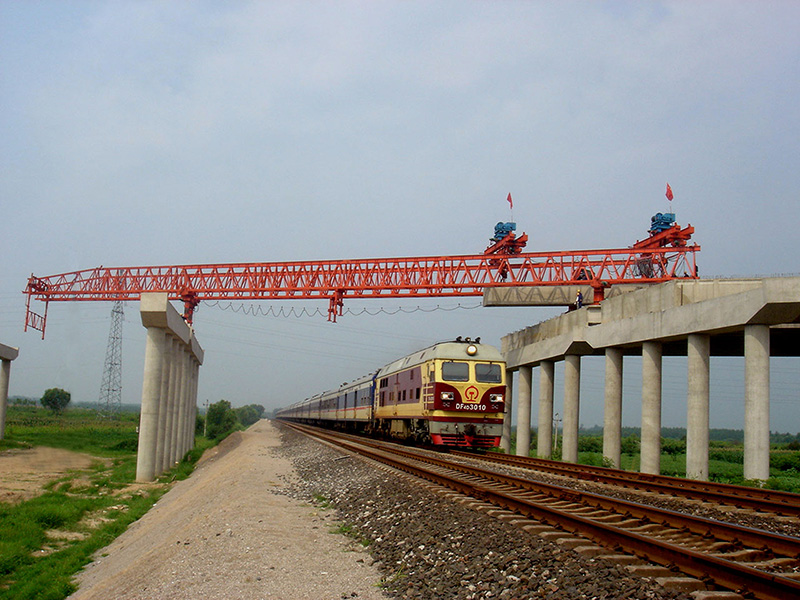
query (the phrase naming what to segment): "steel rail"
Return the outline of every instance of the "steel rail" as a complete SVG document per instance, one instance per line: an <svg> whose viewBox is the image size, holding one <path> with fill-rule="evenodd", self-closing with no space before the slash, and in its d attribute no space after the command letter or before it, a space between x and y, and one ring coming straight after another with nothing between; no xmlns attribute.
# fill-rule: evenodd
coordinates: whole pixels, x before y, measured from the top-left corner
<svg viewBox="0 0 800 600"><path fill-rule="evenodd" d="M487 486L457 479L423 466L410 464L406 461L418 459L404 456L400 459L392 455L396 450L390 451L367 447L359 442L355 442L329 435L329 432L309 431L297 428L315 437L332 441L350 450L416 476L490 503L546 522L595 541L605 546L618 547L652 562L678 568L683 572L703 580L712 580L718 585L739 591L747 591L764 600L783 600L794 597L800 597L800 582L773 573L769 573L722 558L699 552L574 514L556 509L535 501L519 497Z"/></svg>
<svg viewBox="0 0 800 600"><path fill-rule="evenodd" d="M494 453L470 453L451 450L450 454L507 465L533 469L589 481L608 483L682 497L729 504L742 508L749 508L764 512L770 512L787 516L800 516L800 494L735 485L701 481L661 475L645 474L602 467L564 463L543 459Z"/></svg>
<svg viewBox="0 0 800 600"><path fill-rule="evenodd" d="M654 523L685 529L700 536L714 535L718 539L745 544L755 549L768 548L774 553L787 557L796 558L800 557L800 538L793 537L716 520L682 513L591 492L577 490L543 482L535 481L481 468L455 463L406 449L392 448L390 452L403 456L484 479L516 487L530 492L541 493L558 499L571 501L626 515L636 519L644 519Z"/></svg>

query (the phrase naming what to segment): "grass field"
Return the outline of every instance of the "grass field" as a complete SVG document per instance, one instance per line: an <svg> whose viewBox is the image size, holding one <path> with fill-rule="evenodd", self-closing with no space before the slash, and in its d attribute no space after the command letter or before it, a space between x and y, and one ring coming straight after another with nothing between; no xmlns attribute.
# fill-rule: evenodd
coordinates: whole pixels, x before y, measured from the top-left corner
<svg viewBox="0 0 800 600"><path fill-rule="evenodd" d="M759 486L770 489L800 493L800 450L796 449L796 443L773 443L770 453L770 477L766 482L745 480L743 470L743 448L741 443L733 441L712 441L709 450L709 477L711 481L741 485ZM662 439L661 474L680 477L686 477L686 464L685 441L671 439ZM578 463L597 466L605 466L602 453L602 436L584 435L579 438ZM628 437L623 440L623 453L621 457L621 469L631 471L639 471L638 441ZM637 447L634 452L624 452L625 442L636 442L629 444ZM516 432L512 432L512 453L515 452ZM536 441L534 436L531 446L531 455L535 456ZM560 458L560 443L555 452L556 459Z"/></svg>
<svg viewBox="0 0 800 600"><path fill-rule="evenodd" d="M172 482L187 477L204 450L213 444L201 436L196 438L196 446L177 467L161 476L154 486L136 486L135 481L138 414L124 413L114 419L98 419L91 410L70 410L57 418L42 410L9 408L5 440L0 440L0 450L43 446L66 449L99 457L88 470L70 472L48 484L41 496L16 504L0 503L0 598L55 600L63 599L75 590L71 577L90 560L93 553L107 545L147 511L169 489Z"/></svg>

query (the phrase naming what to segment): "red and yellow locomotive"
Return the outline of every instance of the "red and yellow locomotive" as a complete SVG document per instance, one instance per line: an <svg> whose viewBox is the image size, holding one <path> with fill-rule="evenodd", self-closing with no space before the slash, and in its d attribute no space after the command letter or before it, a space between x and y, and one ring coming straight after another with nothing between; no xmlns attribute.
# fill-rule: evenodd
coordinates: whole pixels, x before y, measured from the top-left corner
<svg viewBox="0 0 800 600"><path fill-rule="evenodd" d="M458 338L451 342L441 342L392 362L372 374L330 391L312 397L277 412L276 418L298 421L357 432L382 434L397 439L407 439L437 445L483 448L498 446L501 435L506 392L505 379L505 363L496 348L476 341Z"/></svg>

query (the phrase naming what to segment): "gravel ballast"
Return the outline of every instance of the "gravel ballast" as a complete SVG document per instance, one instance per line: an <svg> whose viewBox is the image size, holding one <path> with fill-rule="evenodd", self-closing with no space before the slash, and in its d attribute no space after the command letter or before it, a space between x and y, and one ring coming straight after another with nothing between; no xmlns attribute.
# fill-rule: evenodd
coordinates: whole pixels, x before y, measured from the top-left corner
<svg viewBox="0 0 800 600"><path fill-rule="evenodd" d="M365 544L382 571L386 589L393 597L407 599L447 598L467 600L489 598L607 599L616 598L654 599L686 599L688 595L663 588L652 580L631 575L624 568L604 560L587 558L464 505L410 481L404 476L308 439L299 434L284 428L282 450L300 476L286 491L297 498L316 498L335 506L338 519L345 523L352 536Z"/></svg>
<svg viewBox="0 0 800 600"><path fill-rule="evenodd" d="M77 579L80 586L72 600L253 599L307 600L453 599L661 599L689 600L689 596L662 588L655 581L631 575L625 568L603 560L588 558L458 502L391 469L337 450L277 424L262 420L244 432L236 432L202 460L192 477L177 484L141 519L101 552Z"/></svg>

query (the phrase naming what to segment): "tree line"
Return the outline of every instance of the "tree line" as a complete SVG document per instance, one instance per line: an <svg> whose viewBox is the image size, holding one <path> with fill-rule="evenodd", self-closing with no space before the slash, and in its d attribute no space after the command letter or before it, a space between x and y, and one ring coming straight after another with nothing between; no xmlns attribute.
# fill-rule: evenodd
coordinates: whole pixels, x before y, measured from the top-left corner
<svg viewBox="0 0 800 600"><path fill-rule="evenodd" d="M230 402L225 399L210 405L205 416L204 433L208 439L221 439L238 429L244 429L262 418L266 410L262 405L252 404L237 408L233 408Z"/></svg>

